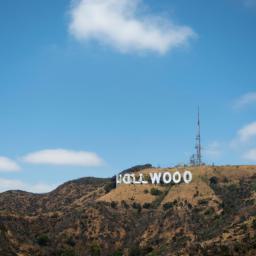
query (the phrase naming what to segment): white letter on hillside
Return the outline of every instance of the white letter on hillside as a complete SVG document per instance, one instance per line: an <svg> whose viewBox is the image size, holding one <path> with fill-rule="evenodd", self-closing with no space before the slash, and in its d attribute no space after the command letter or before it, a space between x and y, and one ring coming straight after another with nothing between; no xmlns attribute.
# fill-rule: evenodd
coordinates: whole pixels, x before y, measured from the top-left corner
<svg viewBox="0 0 256 256"><path fill-rule="evenodd" d="M123 183L126 184L131 184L131 178L130 174L125 174L123 177Z"/></svg>
<svg viewBox="0 0 256 256"><path fill-rule="evenodd" d="M178 171L173 174L173 179L174 183L178 184L176 183L180 183L181 179L181 176L180 171L179 173Z"/></svg>
<svg viewBox="0 0 256 256"><path fill-rule="evenodd" d="M183 178L184 182L188 184L189 183L192 181L192 173L189 171L185 171L183 174Z"/></svg>
<svg viewBox="0 0 256 256"><path fill-rule="evenodd" d="M161 177L162 173L152 173L154 174L150 173L150 176L152 184L159 184L160 182Z"/></svg>
<svg viewBox="0 0 256 256"><path fill-rule="evenodd" d="M122 175L120 174L121 175L116 175L116 185L123 183L122 182Z"/></svg>
<svg viewBox="0 0 256 256"><path fill-rule="evenodd" d="M167 172L166 171L163 175L163 181L165 184L169 184L171 182L172 178L171 173Z"/></svg>

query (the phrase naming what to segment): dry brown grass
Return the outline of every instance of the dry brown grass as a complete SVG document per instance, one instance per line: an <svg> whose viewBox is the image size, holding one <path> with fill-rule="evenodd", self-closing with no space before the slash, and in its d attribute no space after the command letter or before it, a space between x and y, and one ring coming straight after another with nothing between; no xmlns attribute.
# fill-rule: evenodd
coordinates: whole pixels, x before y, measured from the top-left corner
<svg viewBox="0 0 256 256"><path fill-rule="evenodd" d="M182 174L186 170L192 171L193 177L193 181L189 184L184 184L184 183L172 186L170 190L161 203L171 202L177 199L186 200L193 205L197 204L198 200L210 198L213 199L211 202L220 202L220 200L215 194L210 187L208 183L210 178L214 176L221 182L225 180L225 178L234 182L241 180L241 178L249 177L256 174L256 166L204 166L200 167L191 167L169 168L153 168L145 169L138 173L142 173L145 175L149 175L149 173L168 172L174 173L178 170ZM120 185L109 193L99 198L98 201L104 201L108 202L115 201L120 202L123 200L128 203L137 202L142 204L146 202L152 202L157 198L149 193L144 193L144 189L150 191L151 188L155 187L163 191L167 188L164 186L148 184L144 185L136 185L132 184L128 185L123 184ZM215 205L210 205L213 206L215 209Z"/></svg>

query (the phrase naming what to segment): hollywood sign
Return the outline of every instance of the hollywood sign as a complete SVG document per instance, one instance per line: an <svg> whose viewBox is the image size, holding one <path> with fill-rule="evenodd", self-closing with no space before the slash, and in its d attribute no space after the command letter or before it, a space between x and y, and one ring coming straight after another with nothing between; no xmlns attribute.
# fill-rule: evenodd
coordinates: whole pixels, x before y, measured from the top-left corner
<svg viewBox="0 0 256 256"><path fill-rule="evenodd" d="M187 184L191 182L192 180L192 174L190 171L186 171L182 174L178 171L177 171L173 173L167 172L149 173L149 175L145 175L141 173L138 175L133 174L135 173L128 174L130 173L116 175L116 183L117 185L124 184L161 184L161 183L166 184L170 184L171 182L177 184L183 182Z"/></svg>

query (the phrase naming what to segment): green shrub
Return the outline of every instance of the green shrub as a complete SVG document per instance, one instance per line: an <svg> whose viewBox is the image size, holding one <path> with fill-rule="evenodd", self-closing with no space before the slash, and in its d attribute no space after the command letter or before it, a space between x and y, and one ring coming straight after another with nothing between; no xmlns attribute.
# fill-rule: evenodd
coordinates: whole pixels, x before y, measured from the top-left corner
<svg viewBox="0 0 256 256"><path fill-rule="evenodd" d="M198 199L198 204L201 205L205 206L208 205L208 200L204 199L200 199L199 201Z"/></svg>
<svg viewBox="0 0 256 256"><path fill-rule="evenodd" d="M152 188L150 191L151 195L158 196L162 194L162 191L156 188Z"/></svg>
<svg viewBox="0 0 256 256"><path fill-rule="evenodd" d="M151 207L151 204L146 202L146 203L143 204L143 208L148 209Z"/></svg>
<svg viewBox="0 0 256 256"><path fill-rule="evenodd" d="M50 240L48 236L49 235L43 234L41 235L39 235L36 239L37 244L41 246L47 246L49 244Z"/></svg>
<svg viewBox="0 0 256 256"><path fill-rule="evenodd" d="M141 206L140 203L133 202L132 206L134 209L138 209L142 207Z"/></svg>
<svg viewBox="0 0 256 256"><path fill-rule="evenodd" d="M77 255L73 249L67 249L63 251L60 253L60 256L77 256Z"/></svg>
<svg viewBox="0 0 256 256"><path fill-rule="evenodd" d="M210 185L213 186L217 185L218 183L218 178L214 176L210 178Z"/></svg>
<svg viewBox="0 0 256 256"><path fill-rule="evenodd" d="M134 247L130 249L129 254L129 256L142 256L143 254L142 250L137 246L134 246Z"/></svg>
<svg viewBox="0 0 256 256"><path fill-rule="evenodd" d="M173 202L173 205L176 206L177 206L178 202L176 198Z"/></svg>
<svg viewBox="0 0 256 256"><path fill-rule="evenodd" d="M127 204L125 200L122 200L121 203L122 207L126 208L127 210L129 208L129 204Z"/></svg>
<svg viewBox="0 0 256 256"><path fill-rule="evenodd" d="M118 251L115 252L111 255L114 256L123 256L123 253L122 252L118 250Z"/></svg>
<svg viewBox="0 0 256 256"><path fill-rule="evenodd" d="M156 256L158 255L154 252L152 252L147 255L149 256Z"/></svg>
<svg viewBox="0 0 256 256"><path fill-rule="evenodd" d="M168 202L164 204L163 203L163 208L165 211L169 209L173 208L173 203L172 202Z"/></svg>
<svg viewBox="0 0 256 256"><path fill-rule="evenodd" d="M227 177L225 176L223 181L224 183L228 183L229 181Z"/></svg>
<svg viewBox="0 0 256 256"><path fill-rule="evenodd" d="M74 237L69 237L66 242L67 244L73 247L74 247L76 243L74 239L72 238Z"/></svg>
<svg viewBox="0 0 256 256"><path fill-rule="evenodd" d="M93 243L90 248L90 250L91 256L100 256L101 254L101 249L99 245L97 243Z"/></svg>
<svg viewBox="0 0 256 256"><path fill-rule="evenodd" d="M254 192L256 192L256 180L252 182L251 187Z"/></svg>
<svg viewBox="0 0 256 256"><path fill-rule="evenodd" d="M204 213L206 215L210 215L214 214L215 211L213 207L209 207L209 209L208 207Z"/></svg>
<svg viewBox="0 0 256 256"><path fill-rule="evenodd" d="M118 203L115 201L111 201L111 207L115 209L117 208Z"/></svg>
<svg viewBox="0 0 256 256"><path fill-rule="evenodd" d="M256 219L254 219L252 223L252 228L256 230Z"/></svg>
<svg viewBox="0 0 256 256"><path fill-rule="evenodd" d="M136 208L139 214L140 213L142 209L141 204L139 203L134 202L132 205L132 206L135 210Z"/></svg>
<svg viewBox="0 0 256 256"><path fill-rule="evenodd" d="M112 190L116 188L116 183L114 182L109 182L111 183L107 183L104 187L105 192L108 193Z"/></svg>

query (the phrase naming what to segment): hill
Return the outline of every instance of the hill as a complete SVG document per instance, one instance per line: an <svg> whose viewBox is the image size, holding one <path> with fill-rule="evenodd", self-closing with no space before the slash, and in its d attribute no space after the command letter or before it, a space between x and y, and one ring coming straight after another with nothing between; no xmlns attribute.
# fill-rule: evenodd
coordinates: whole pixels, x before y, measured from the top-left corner
<svg viewBox="0 0 256 256"><path fill-rule="evenodd" d="M65 183L52 192L45 194L33 194L21 191L10 191L0 194L0 255L7 256L28 256L32 255L45 256L57 256L136 255L227 255L256 255L256 166L204 166L200 167L187 167L193 174L193 181L189 184L149 185L121 185L115 188L113 178L106 179L84 178ZM148 165L126 170L122 173L130 172L147 174L151 172L175 172L174 168L159 169ZM180 173L185 170L181 166Z"/></svg>

